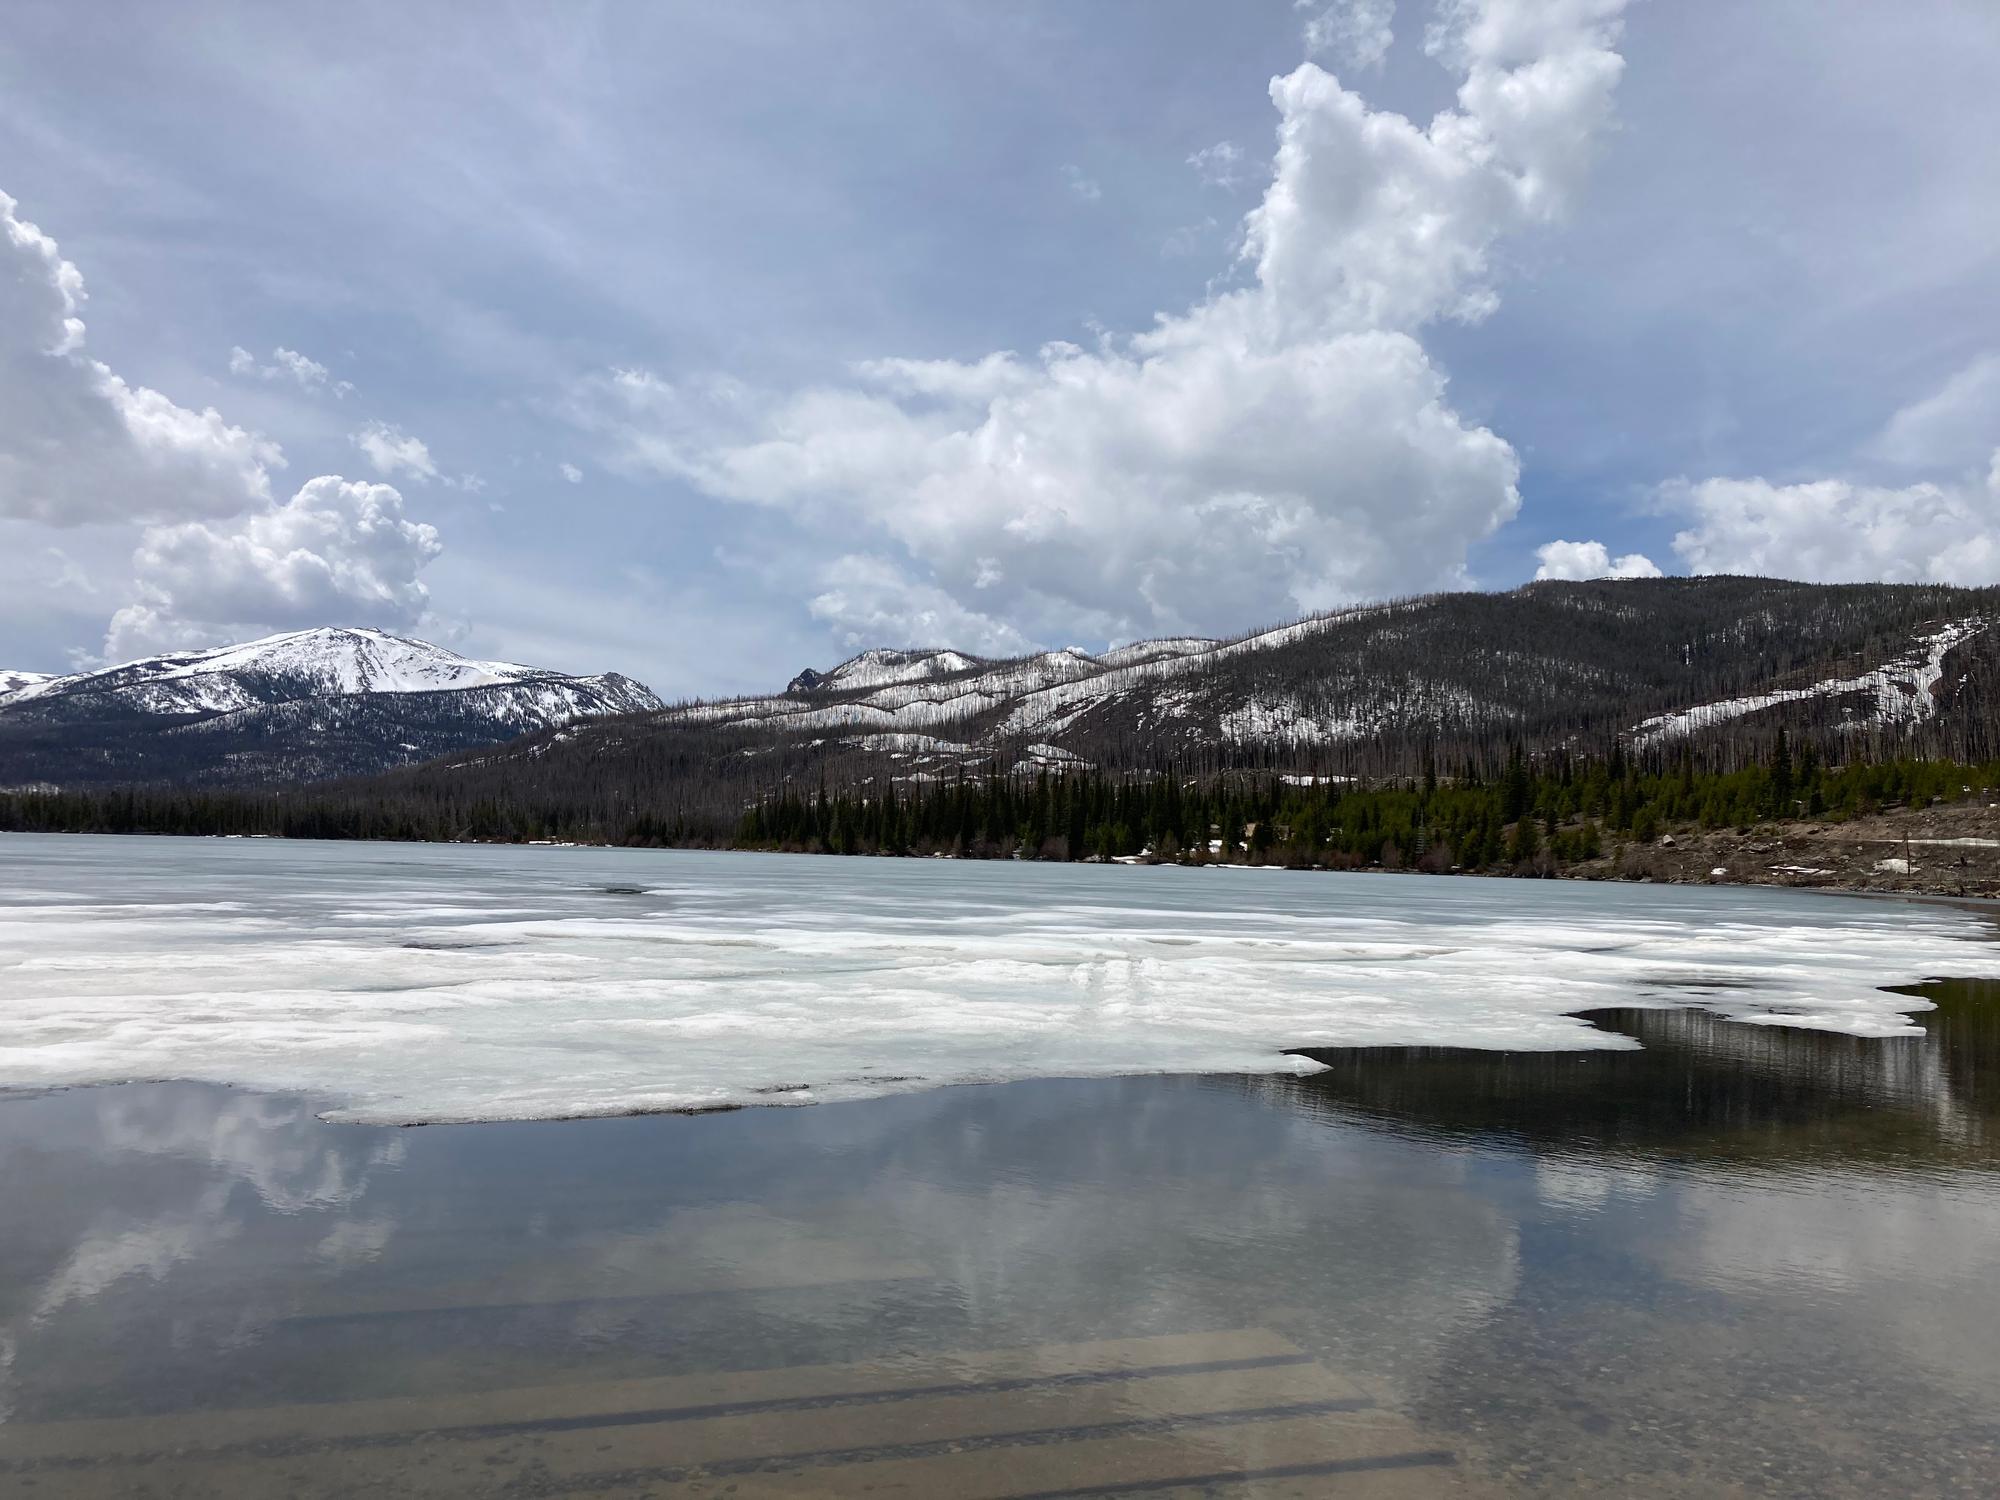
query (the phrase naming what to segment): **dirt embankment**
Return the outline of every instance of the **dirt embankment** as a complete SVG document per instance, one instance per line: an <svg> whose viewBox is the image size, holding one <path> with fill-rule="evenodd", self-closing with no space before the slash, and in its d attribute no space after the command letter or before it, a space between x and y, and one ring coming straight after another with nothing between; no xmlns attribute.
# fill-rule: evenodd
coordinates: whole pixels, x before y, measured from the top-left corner
<svg viewBox="0 0 2000 1500"><path fill-rule="evenodd" d="M1961 802L1914 808L1892 808L1841 823L1808 820L1760 825L1745 833L1734 830L1676 830L1648 845L1633 843L1572 871L1586 877L1647 879L1685 883L1746 883L1952 896L2000 897L2000 803L1976 794Z"/></svg>

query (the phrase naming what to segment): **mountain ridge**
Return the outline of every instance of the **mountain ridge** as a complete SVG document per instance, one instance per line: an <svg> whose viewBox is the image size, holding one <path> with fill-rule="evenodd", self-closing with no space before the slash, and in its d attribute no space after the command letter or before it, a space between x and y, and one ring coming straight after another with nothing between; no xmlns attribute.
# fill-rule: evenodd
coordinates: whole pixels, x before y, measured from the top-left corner
<svg viewBox="0 0 2000 1500"><path fill-rule="evenodd" d="M1635 584L1692 585L1707 592L1760 584L1806 597L1865 597L1868 590L1911 589L1902 634L1871 641L1871 626L1842 642L1839 627L1818 629L1827 640L1819 676L1811 672L1811 655L1715 675L1718 690L1741 679L1763 689L1737 698L1701 693L1691 640L1682 655L1692 690L1679 703L1639 703L1664 711L1635 715L1618 730L1639 745L1818 698L1834 700L1873 693L1875 722L1921 719L1942 681L1944 659L2000 621L2000 593L1897 585L1800 586L1772 580L1717 579L1605 581L1594 596L1589 585L1535 584L1508 594L1432 595L1336 610L1224 640L1177 638L1138 642L1093 655L1075 648L1012 658L982 658L935 648L864 652L825 671L803 671L779 694L673 705L657 721L806 732L930 733L959 724L980 724L987 749L1003 741L1058 738L1114 701L1139 699L1143 721L1156 731L1245 744L1337 745L1420 724L1439 737L1483 721L1489 728L1520 717L1491 692L1496 673L1454 674L1443 657L1404 663L1337 701L1311 702L1317 674L1305 663L1279 666L1277 691L1229 693L1214 686L1219 669L1252 673L1345 635L1372 651L1400 635L1399 618L1417 629L1434 626L1441 610L1492 609L1491 601L1562 600L1562 608L1587 610L1610 597L1601 590ZM1490 639L1475 650L1462 640L1454 657L1484 656L1499 668L1524 665L1575 678L1574 689L1611 675L1607 667L1563 660L1558 650L1494 652ZM1760 609L1764 634L1782 633L1781 612ZM1382 680L1400 675L1393 693L1382 692ZM941 657L953 661L951 670L933 669Z"/></svg>
<svg viewBox="0 0 2000 1500"><path fill-rule="evenodd" d="M943 647L873 648L795 675L779 693L668 704L618 673L576 678L509 663L479 662L382 632L310 631L29 684L0 700L0 785L147 782L250 786L387 775L465 794L724 809L786 782L892 785L975 774L1095 769L1115 776L1243 771L1319 777L1412 776L1428 767L1493 766L1510 752L1671 756L1686 750L1717 766L1763 753L1780 727L1833 760L1878 753L2000 759L2000 588L1876 584L1830 585L1722 577L1535 583L1507 592L1440 594L1350 606L1225 639L1168 636L1091 653L1074 647L995 659Z"/></svg>
<svg viewBox="0 0 2000 1500"><path fill-rule="evenodd" d="M219 647L170 653L66 675L27 674L0 696L0 783L64 785L167 781L203 785L256 784L372 774L399 765L584 719L656 710L664 704L644 685L614 672L582 677L519 664L467 658L440 646L368 627L316 627Z"/></svg>
<svg viewBox="0 0 2000 1500"><path fill-rule="evenodd" d="M783 693L677 704L610 723L584 723L394 772L376 787L383 796L443 804L559 809L576 826L617 823L640 811L650 827L729 827L747 805L788 789L885 788L976 777L1094 770L1114 779L1252 774L1326 781L1499 774L1511 755L1580 759L1625 756L1662 766L1685 754L1710 771L1762 763L1781 729L1828 764L1902 755L1979 762L2000 759L2000 588L1873 584L1827 585L1735 576L1535 583L1509 592L1443 594L1354 606L1217 642L1192 638L994 660L959 653L963 668L934 670L946 647L879 651L795 676Z"/></svg>

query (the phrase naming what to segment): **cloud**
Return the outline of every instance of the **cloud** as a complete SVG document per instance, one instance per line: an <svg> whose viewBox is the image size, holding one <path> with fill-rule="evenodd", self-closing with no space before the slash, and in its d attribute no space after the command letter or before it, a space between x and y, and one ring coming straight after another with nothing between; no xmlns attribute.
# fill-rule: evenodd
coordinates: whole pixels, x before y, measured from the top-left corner
<svg viewBox="0 0 2000 1500"><path fill-rule="evenodd" d="M580 484L584 477L583 471L573 463L564 462L559 465L559 472L566 482L573 484Z"/></svg>
<svg viewBox="0 0 2000 1500"><path fill-rule="evenodd" d="M377 473L392 478L401 473L422 483L438 478L438 470L425 442L391 425L378 421L351 435L352 443L361 450Z"/></svg>
<svg viewBox="0 0 2000 1500"><path fill-rule="evenodd" d="M851 368L858 380L898 397L914 397L965 402L983 402L1031 386L1035 377L1012 351L998 351L975 362L935 359L886 358L856 362Z"/></svg>
<svg viewBox="0 0 2000 1500"><path fill-rule="evenodd" d="M1429 51L1463 69L1457 110L1443 111L1422 129L1398 114L1374 110L1330 75L1309 64L1274 82L1271 90L1282 115L1274 182L1246 221L1245 258L1254 263L1267 310L1329 325L1411 328L1440 317L1476 323L1497 305L1488 258L1500 236L1559 217L1583 179L1593 139L1608 120L1623 61L1612 48L1618 0L1557 5L1550 10L1586 12L1573 26L1547 28L1542 49L1521 55L1516 30L1490 24L1490 15L1514 9L1502 0L1454 13L1454 26L1432 36Z"/></svg>
<svg viewBox="0 0 2000 1500"><path fill-rule="evenodd" d="M1102 189L1100 184L1085 174L1081 168L1074 164L1065 164L1062 168L1062 174L1071 192L1082 201L1095 203L1102 198Z"/></svg>
<svg viewBox="0 0 2000 1500"><path fill-rule="evenodd" d="M2000 423L2000 355L1973 360L1934 392L1897 410L1861 455L1875 466L1901 469L1902 483L1869 483L1849 475L1782 483L1759 477L1713 477L1699 481L1678 480L1660 488L1661 504L1690 522L1674 539L1674 548L1692 572L1767 574L1814 581L1942 582L1970 586L2000 584Z"/></svg>
<svg viewBox="0 0 2000 1500"><path fill-rule="evenodd" d="M948 642L974 653L1001 656L1023 655L1033 649L1033 643L1016 629L966 608L949 592L911 579L893 560L871 555L849 555L831 562L821 576L825 587L809 602L811 615L833 626L845 646L930 646Z"/></svg>
<svg viewBox="0 0 2000 1500"><path fill-rule="evenodd" d="M16 200L0 192L0 441L0 515L63 525L230 515L270 500L269 471L285 466L279 445L224 421L213 407L198 411L180 407L158 391L130 385L101 362L85 355L84 278L48 235L18 215Z"/></svg>
<svg viewBox="0 0 2000 1500"><path fill-rule="evenodd" d="M100 591L82 567L61 548L50 545L42 550L43 568L40 583L51 592L94 595Z"/></svg>
<svg viewBox="0 0 2000 1500"><path fill-rule="evenodd" d="M1460 419L1418 333L1437 318L1478 319L1495 304L1489 253L1501 235L1553 220L1577 188L1619 77L1615 5L1565 0L1552 20L1491 0L1452 15L1430 42L1461 73L1458 104L1423 127L1367 103L1311 62L1271 84L1279 137L1271 184L1245 220L1241 261L1250 278L1134 335L966 360L881 360L853 367L848 380L789 392L762 391L725 377L669 382L642 370L611 371L575 391L570 416L603 438L609 463L682 481L716 498L778 509L831 536L864 537L877 564L866 606L840 605L839 619L898 619L879 599L901 582L919 613L974 636L1076 639L1238 628L1244 619L1468 582L1467 548L1517 513L1519 460L1501 437Z"/></svg>
<svg viewBox="0 0 2000 1500"><path fill-rule="evenodd" d="M326 366L298 352L280 346L274 349L274 356L280 367L303 387L324 386L328 383L329 370Z"/></svg>
<svg viewBox="0 0 2000 1500"><path fill-rule="evenodd" d="M1925 482L1899 487L1870 486L1839 478L1779 485L1762 478L1718 478L1668 486L1663 496L1669 506L1690 514L1694 523L1674 537L1674 549L1693 572L1765 574L1812 581L1932 581L1972 586L2000 583L2000 450L1993 451L1987 471L1947 483Z"/></svg>
<svg viewBox="0 0 2000 1500"><path fill-rule="evenodd" d="M344 380L331 382L329 367L297 351L278 346L273 351L274 364L262 364L247 350L240 346L232 346L228 362L229 373L242 377L271 381L289 378L306 391L329 389L342 398L353 389L352 383Z"/></svg>
<svg viewBox="0 0 2000 1500"><path fill-rule="evenodd" d="M429 594L417 574L443 551L435 528L404 518L402 496L391 486L324 476L309 481L286 503L232 526L193 522L147 529L133 557L138 598L114 616L107 631L106 656L117 661L159 650L222 642L273 631L333 623L369 623L397 630L416 626L428 608Z"/></svg>
<svg viewBox="0 0 2000 1500"><path fill-rule="evenodd" d="M1662 576L1662 570L1643 554L1629 553L1613 559L1605 545L1597 541L1576 542L1556 540L1537 548L1536 555L1540 563L1534 576L1538 580L1566 580L1654 578Z"/></svg>
<svg viewBox="0 0 2000 1500"><path fill-rule="evenodd" d="M1985 354L1952 376L1938 391L1897 411L1871 445L1872 455L1914 469L1959 471L1984 457L2000 437L2000 354Z"/></svg>
<svg viewBox="0 0 2000 1500"><path fill-rule="evenodd" d="M1228 140L1192 153L1186 160L1189 166L1193 168L1203 185L1229 189L1234 187L1245 178L1244 151Z"/></svg>
<svg viewBox="0 0 2000 1500"><path fill-rule="evenodd" d="M1395 0L1337 0L1330 5L1321 0L1295 0L1295 9L1312 12L1302 31L1308 56L1329 56L1355 70L1380 68L1392 44Z"/></svg>

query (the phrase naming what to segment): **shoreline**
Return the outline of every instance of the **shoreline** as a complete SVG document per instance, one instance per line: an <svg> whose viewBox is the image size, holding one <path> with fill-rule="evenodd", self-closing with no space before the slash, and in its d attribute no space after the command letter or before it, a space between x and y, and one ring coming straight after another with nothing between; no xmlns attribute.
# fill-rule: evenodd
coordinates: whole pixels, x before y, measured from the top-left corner
<svg viewBox="0 0 2000 1500"><path fill-rule="evenodd" d="M1511 880L1555 880L1594 883L1762 888L1937 901L1981 910L2000 909L2000 838L1971 844L1877 836L1848 841L1887 848L1955 848L1984 855L1975 873L1962 865L1927 867L1911 863L1909 873L1885 872L1880 880L1839 868L1781 867L1759 871L1723 864L1696 869L1723 842L1732 840L1757 857L1786 842L1788 825L1768 825L1749 834L1672 833L1651 844L1625 842L1614 854L1580 864L1525 870L1424 870L1375 864L1340 868L1309 863L1158 859L1142 855L1062 861L956 855L941 851L899 854L694 844L648 845L575 840L447 839L350 839L270 834L167 833L146 831L0 829L0 837L120 837L307 844L387 844L401 847L567 849L879 860L945 860L968 863L1040 863L1157 868ZM1815 833L1835 835L1842 825L1811 825ZM1966 889L1968 877L1983 889Z"/></svg>

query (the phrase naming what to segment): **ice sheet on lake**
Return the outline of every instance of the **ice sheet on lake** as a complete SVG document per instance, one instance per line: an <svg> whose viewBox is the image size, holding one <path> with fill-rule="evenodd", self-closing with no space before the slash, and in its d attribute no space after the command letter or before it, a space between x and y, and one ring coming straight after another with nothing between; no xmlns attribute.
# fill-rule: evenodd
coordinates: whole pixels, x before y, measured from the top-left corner
<svg viewBox="0 0 2000 1500"><path fill-rule="evenodd" d="M1631 1046L1569 1014L1594 1007L1699 1004L1739 1020L1880 1035L1906 1034L1916 1001L1877 988L1938 975L2000 973L1986 922L1964 911L1779 891L1219 870L1078 867L592 850L0 836L0 1089L181 1077L326 1095L340 1117L388 1122L516 1118L853 1098L955 1082L1150 1072L1311 1072L1285 1048L1425 1043L1544 1050Z"/></svg>

